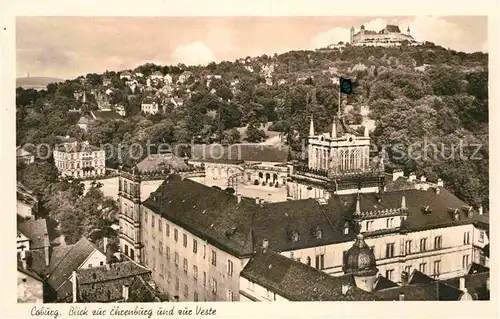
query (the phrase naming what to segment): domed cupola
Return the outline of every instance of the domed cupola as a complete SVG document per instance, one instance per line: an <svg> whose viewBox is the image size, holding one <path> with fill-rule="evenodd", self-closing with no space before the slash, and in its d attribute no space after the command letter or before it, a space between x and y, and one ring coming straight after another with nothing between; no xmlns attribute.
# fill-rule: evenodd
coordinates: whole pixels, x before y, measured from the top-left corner
<svg viewBox="0 0 500 319"><path fill-rule="evenodd" d="M355 242L351 248L345 253L343 263L343 270L346 275L351 275L353 276L357 287L368 292L372 292L375 285L376 277L378 270L376 266L376 261L374 253L364 240L362 235L358 234Z"/></svg>
<svg viewBox="0 0 500 319"><path fill-rule="evenodd" d="M377 274L378 270L376 266L376 261L375 256L373 252L363 239L363 235L358 234L356 240L354 244L346 253L344 257L343 264L343 270L345 274L351 274L355 276L372 276Z"/></svg>

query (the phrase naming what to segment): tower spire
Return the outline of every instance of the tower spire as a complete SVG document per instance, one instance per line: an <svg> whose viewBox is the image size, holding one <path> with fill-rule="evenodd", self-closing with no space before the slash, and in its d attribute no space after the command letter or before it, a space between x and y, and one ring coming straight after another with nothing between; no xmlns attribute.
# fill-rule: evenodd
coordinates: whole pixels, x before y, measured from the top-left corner
<svg viewBox="0 0 500 319"><path fill-rule="evenodd" d="M310 124L309 135L310 136L314 136L314 125L313 116L311 116Z"/></svg>
<svg viewBox="0 0 500 319"><path fill-rule="evenodd" d="M360 207L360 196L358 192L356 199L356 206L355 215L357 215L361 214Z"/></svg>
<svg viewBox="0 0 500 319"><path fill-rule="evenodd" d="M336 126L337 122L337 116L334 116L332 125L331 138L336 138L337 136L337 130Z"/></svg>

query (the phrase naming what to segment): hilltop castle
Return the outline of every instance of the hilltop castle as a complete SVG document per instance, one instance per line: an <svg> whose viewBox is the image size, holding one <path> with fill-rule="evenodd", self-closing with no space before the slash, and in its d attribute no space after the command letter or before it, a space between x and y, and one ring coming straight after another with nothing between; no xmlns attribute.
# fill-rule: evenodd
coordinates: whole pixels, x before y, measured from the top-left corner
<svg viewBox="0 0 500 319"><path fill-rule="evenodd" d="M351 28L350 33L350 43L353 45L385 46L394 46L401 45L405 41L409 42L409 44L418 44L411 34L409 26L408 27L406 33L402 33L398 26L394 25L386 25L386 27L378 32L370 30L366 30L364 25L361 25L359 32L355 33L354 27Z"/></svg>

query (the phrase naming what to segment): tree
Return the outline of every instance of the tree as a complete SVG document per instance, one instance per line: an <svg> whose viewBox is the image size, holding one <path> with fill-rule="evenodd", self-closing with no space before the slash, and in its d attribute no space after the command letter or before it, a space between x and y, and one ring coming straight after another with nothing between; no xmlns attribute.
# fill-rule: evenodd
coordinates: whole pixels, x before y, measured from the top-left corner
<svg viewBox="0 0 500 319"><path fill-rule="evenodd" d="M256 142L260 142L267 137L264 131L263 130L259 130L252 124L250 125L249 125L246 131L246 135L247 135L246 139L247 141L252 143Z"/></svg>

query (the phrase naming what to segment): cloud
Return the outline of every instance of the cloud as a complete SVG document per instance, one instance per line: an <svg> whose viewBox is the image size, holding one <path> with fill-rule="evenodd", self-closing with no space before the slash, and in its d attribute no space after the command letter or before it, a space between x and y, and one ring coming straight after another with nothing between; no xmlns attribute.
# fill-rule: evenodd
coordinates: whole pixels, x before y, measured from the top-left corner
<svg viewBox="0 0 500 319"><path fill-rule="evenodd" d="M212 50L202 42L197 41L188 44L179 46L175 48L171 56L173 60L177 63L183 63L187 65L203 65L216 60L216 58Z"/></svg>
<svg viewBox="0 0 500 319"><path fill-rule="evenodd" d="M468 52L472 52L480 50L486 52L488 47L487 42L482 41L478 42L474 33L468 25L455 23L444 17L419 16L408 18L379 18L367 21L363 23L366 30L372 30L377 32L385 28L386 24L392 24L399 25L402 32L406 32L408 25L411 31L411 35L419 42L428 41L444 47L460 51ZM341 41L348 42L350 29L341 27L335 27L325 32L320 33L311 38L311 44L312 48L326 47L330 44L335 44ZM360 25L355 27L355 32L359 31ZM477 25L475 27L476 32L480 32Z"/></svg>
<svg viewBox="0 0 500 319"><path fill-rule="evenodd" d="M313 37L311 41L312 48L319 48L326 47L331 44L336 44L341 41L345 42L349 42L350 36L350 30L346 28L339 27L335 27L327 31L320 33Z"/></svg>

